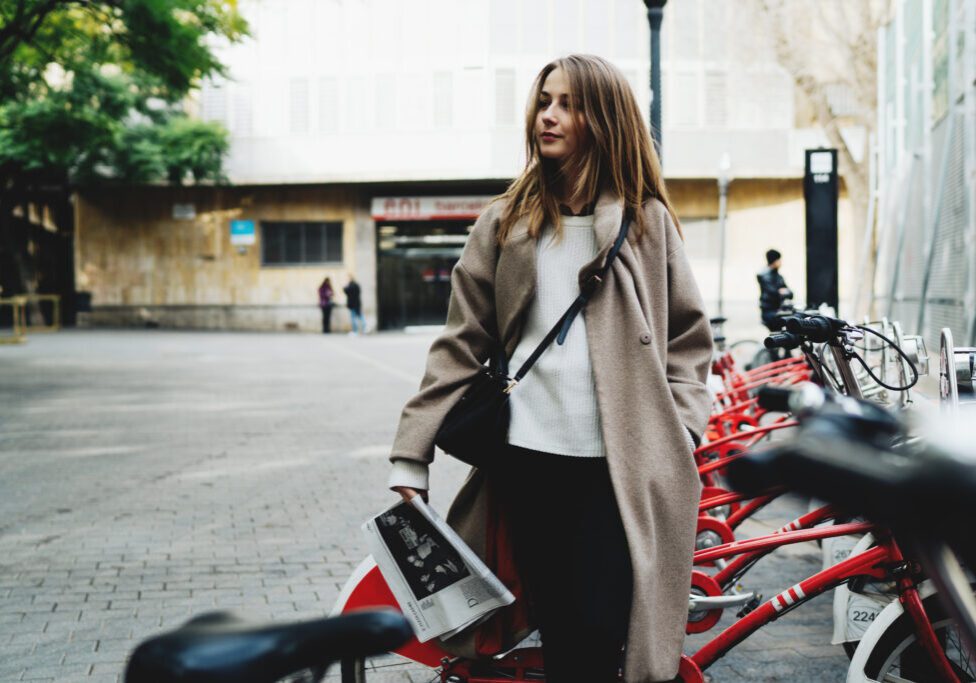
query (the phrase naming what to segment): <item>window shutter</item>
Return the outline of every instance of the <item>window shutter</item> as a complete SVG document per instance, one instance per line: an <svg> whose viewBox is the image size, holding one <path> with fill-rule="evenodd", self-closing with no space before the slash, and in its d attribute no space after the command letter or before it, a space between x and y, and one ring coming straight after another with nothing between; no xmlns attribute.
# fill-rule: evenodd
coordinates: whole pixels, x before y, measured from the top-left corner
<svg viewBox="0 0 976 683"><path fill-rule="evenodd" d="M515 125L515 70L510 68L498 68L496 72L495 85L496 107L496 124L502 126Z"/></svg>
<svg viewBox="0 0 976 683"><path fill-rule="evenodd" d="M289 90L289 110L290 132L294 134L302 134L308 132L309 122L309 92L308 80L304 78L291 79Z"/></svg>
<svg viewBox="0 0 976 683"><path fill-rule="evenodd" d="M728 109L727 74L723 72L707 72L705 76L705 125L709 127L717 127L722 128L728 126Z"/></svg>
<svg viewBox="0 0 976 683"><path fill-rule="evenodd" d="M323 133L336 133L339 128L339 104L338 83L336 77L322 77L319 81L319 110L318 114L319 124L319 131Z"/></svg>
<svg viewBox="0 0 976 683"><path fill-rule="evenodd" d="M453 124L453 74L448 71L434 72L433 81L433 120L435 128L450 128Z"/></svg>

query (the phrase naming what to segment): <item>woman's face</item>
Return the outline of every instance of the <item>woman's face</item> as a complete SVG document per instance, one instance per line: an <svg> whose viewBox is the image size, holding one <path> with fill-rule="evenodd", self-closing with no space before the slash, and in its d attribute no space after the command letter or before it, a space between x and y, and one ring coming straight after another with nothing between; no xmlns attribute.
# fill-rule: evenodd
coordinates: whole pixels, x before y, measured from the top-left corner
<svg viewBox="0 0 976 683"><path fill-rule="evenodd" d="M537 104L537 112L535 122L535 133L542 157L557 160L566 160L577 149L586 130L585 118L577 109L571 97L568 81L563 70L557 66L545 79Z"/></svg>

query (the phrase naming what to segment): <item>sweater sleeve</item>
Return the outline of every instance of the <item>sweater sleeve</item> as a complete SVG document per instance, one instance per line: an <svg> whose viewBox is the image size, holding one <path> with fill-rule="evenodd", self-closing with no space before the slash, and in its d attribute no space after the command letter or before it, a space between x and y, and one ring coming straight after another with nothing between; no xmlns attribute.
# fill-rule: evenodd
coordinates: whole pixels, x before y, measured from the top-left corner
<svg viewBox="0 0 976 683"><path fill-rule="evenodd" d="M699 444L711 410L711 399L705 383L712 357L713 345L710 325L698 287L685 254L683 245L670 216L665 215L669 234L668 244L672 245L667 257L669 302L668 315L667 376L670 390L683 424L692 437L695 444Z"/></svg>
<svg viewBox="0 0 976 683"><path fill-rule="evenodd" d="M405 485L414 488L427 488L426 470L434 455L434 438L445 416L466 390L468 383L488 358L497 337L494 292L494 272L497 259L496 235L497 213L493 205L482 213L471 232L460 259L453 269L447 319L443 332L433 343L428 354L426 370L419 392L407 402L402 412L390 459L395 464L389 480L390 486Z"/></svg>

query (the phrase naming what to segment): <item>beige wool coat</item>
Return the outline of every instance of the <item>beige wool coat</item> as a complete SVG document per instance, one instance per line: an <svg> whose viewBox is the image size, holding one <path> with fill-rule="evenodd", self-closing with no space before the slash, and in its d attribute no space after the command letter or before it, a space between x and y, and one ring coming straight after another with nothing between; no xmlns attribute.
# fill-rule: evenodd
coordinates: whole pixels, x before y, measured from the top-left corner
<svg viewBox="0 0 976 683"><path fill-rule="evenodd" d="M712 349L710 326L679 235L663 203L653 198L643 206L649 230L638 240L631 231L608 275L585 307L586 333L610 474L626 534L633 568L633 598L624 674L626 683L645 683L670 680L676 675L684 639L700 483L685 429L697 437L704 431L710 410L710 398L705 385ZM503 248L497 249L495 236L503 205L497 201L487 207L477 221L452 275L452 291L446 328L431 347L421 389L404 407L391 457L427 464L433 459L434 437L443 419L488 357L493 339L499 339L510 357L519 342L525 313L536 292L536 241L529 236L526 222L517 223ZM448 520L467 543L484 557L486 517L485 476L474 468L451 506ZM606 190L597 201L594 219L599 254L578 273L581 284L603 264L622 223L623 201ZM452 642L456 651L465 652L464 643ZM567 491L567 505L575 492Z"/></svg>

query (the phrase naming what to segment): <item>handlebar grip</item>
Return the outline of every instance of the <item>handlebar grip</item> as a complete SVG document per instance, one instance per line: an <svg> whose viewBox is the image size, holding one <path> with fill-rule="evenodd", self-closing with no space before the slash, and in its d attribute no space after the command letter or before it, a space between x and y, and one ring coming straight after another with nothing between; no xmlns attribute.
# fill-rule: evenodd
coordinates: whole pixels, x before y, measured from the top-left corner
<svg viewBox="0 0 976 683"><path fill-rule="evenodd" d="M794 392L790 389L784 387L772 386L764 386L759 389L757 397L758 405L762 408L768 411L779 412L790 412L789 401Z"/></svg>
<svg viewBox="0 0 976 683"><path fill-rule="evenodd" d="M779 348L789 350L795 349L801 345L802 341L801 337L790 332L774 333L766 337L764 341L764 346L768 349L774 349Z"/></svg>
<svg viewBox="0 0 976 683"><path fill-rule="evenodd" d="M823 343L828 341L833 337L834 333L833 327L830 322L824 316L812 316L807 318L791 317L786 320L786 329L793 334L804 336L814 343Z"/></svg>
<svg viewBox="0 0 976 683"><path fill-rule="evenodd" d="M909 468L893 467L878 456L877 451L846 439L822 433L817 435L803 435L790 442L763 451L751 452L728 464L727 474L731 485L737 490L754 495L778 486L826 500L850 512L864 514L881 523L888 523L900 518L910 508L905 504L906 478Z"/></svg>
<svg viewBox="0 0 976 683"><path fill-rule="evenodd" d="M733 489L749 496L757 496L771 488L784 485L779 473L782 450L776 447L769 448L751 450L738 457L727 465L726 474L729 484Z"/></svg>

